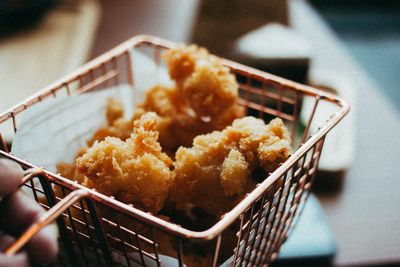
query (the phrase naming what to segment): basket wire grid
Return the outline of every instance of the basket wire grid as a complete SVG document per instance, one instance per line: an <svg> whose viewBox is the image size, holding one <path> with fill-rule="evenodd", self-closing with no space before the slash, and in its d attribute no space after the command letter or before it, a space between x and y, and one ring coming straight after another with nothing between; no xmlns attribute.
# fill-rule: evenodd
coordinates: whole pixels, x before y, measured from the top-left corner
<svg viewBox="0 0 400 267"><path fill-rule="evenodd" d="M15 156L9 150L9 144L0 131L0 157L15 161L28 171L21 185L31 190L33 196L48 212L4 252L10 254L16 253L38 231L45 225L54 220L58 223L61 250L58 261L60 265L86 266L165 266L166 262L171 266L182 266L190 264L191 251L196 250L209 260L206 265L218 266L222 264L229 266L258 266L267 265L276 258L282 245L295 224L309 193L318 164L326 134L342 119L349 110L348 105L340 99L328 93L303 85L223 59L223 63L236 75L240 89L240 104L246 107L248 114L259 117L268 122L272 118L281 117L290 128L293 139L298 143L292 155L262 182L237 205L207 230L195 231L166 221L90 189ZM90 62L69 75L52 84L20 104L0 115L0 125L7 125L17 134L19 118L31 107L47 99L72 96L123 84L134 85L133 64L132 50L141 50L150 55L158 66L162 66L161 53L176 44L151 36L141 35L133 38ZM336 106L335 112L326 116L325 124L311 127L319 107L323 103ZM304 98L312 99L312 109L308 112L305 126L299 120Z"/></svg>

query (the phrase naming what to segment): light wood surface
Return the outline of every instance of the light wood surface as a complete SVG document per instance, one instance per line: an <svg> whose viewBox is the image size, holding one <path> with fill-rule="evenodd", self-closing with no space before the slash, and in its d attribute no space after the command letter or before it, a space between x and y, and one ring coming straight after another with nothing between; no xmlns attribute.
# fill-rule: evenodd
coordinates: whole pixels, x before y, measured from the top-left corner
<svg viewBox="0 0 400 267"><path fill-rule="evenodd" d="M14 35L0 40L0 113L16 104L48 84L81 65L86 61L92 46L92 40L95 35L100 15L100 7L96 0L70 0L62 2L56 7L48 12L35 28Z"/></svg>

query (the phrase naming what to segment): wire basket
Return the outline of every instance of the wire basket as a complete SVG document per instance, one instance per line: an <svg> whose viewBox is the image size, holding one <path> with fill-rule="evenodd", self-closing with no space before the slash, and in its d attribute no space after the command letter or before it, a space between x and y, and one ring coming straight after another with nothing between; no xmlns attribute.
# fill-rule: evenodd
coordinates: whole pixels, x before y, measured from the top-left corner
<svg viewBox="0 0 400 267"><path fill-rule="evenodd" d="M279 116L290 129L296 148L291 156L230 211L208 229L196 231L166 221L90 189L10 154L8 140L0 133L0 157L7 158L19 163L26 171L22 186L28 188L37 202L48 210L38 223L32 226L12 245L4 252L11 254L17 252L42 227L55 219L58 225L61 250L58 261L61 265L84 266L180 266L188 265L219 266L256 266L267 265L277 257L280 249L295 223L309 194L326 134L350 111L348 105L340 99L328 93L223 59L223 64L229 67L239 83L240 104L246 108L248 114L259 117L266 121ZM162 65L160 54L176 44L155 37L142 35L133 38L95 59L64 78L50 85L35 95L0 115L0 129L10 128L15 136L18 131L19 118L34 105L52 98L68 97L123 84L135 85L133 50L142 50L152 57L157 67ZM331 114L318 114L320 105L331 105ZM305 99L312 103L307 112L303 109ZM305 111L307 120L301 122Z"/></svg>

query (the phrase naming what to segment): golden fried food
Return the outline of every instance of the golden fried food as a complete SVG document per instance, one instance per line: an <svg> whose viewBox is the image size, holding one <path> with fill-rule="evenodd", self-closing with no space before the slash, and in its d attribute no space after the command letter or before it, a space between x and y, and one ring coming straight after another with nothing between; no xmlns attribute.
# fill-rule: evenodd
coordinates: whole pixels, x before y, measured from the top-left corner
<svg viewBox="0 0 400 267"><path fill-rule="evenodd" d="M84 182L85 185L107 195L113 195L118 199L126 203L131 203L140 208L155 213L161 209L168 194L170 185L173 181L173 177L170 168L172 161L166 154L161 152L161 147L157 140L158 136L158 132L154 131L157 119L156 113L146 113L138 120L134 122L134 127L133 134L126 141L113 137L107 137L102 142L97 142L83 155L76 160L76 165L78 173L82 174L87 178Z"/></svg>
<svg viewBox="0 0 400 267"><path fill-rule="evenodd" d="M244 115L244 108L235 103L227 107L226 111L217 117L212 117L208 120L197 116L193 112L191 108L180 95L179 90L175 87L169 87L158 85L147 92L145 100L140 106L143 110L156 112L160 117L159 122L156 128L160 133L160 142L163 149L175 151L180 146L190 146L197 135L208 133L214 130L221 130L232 123L233 120Z"/></svg>
<svg viewBox="0 0 400 267"><path fill-rule="evenodd" d="M58 173L62 176L71 180L78 181L76 182L82 183L86 179L85 176L77 172L75 163L71 163L61 162L56 165L57 173ZM75 160L87 152L87 147L81 147L77 152L75 158Z"/></svg>
<svg viewBox="0 0 400 267"><path fill-rule="evenodd" d="M217 117L225 112L227 108L228 108L236 102L238 93L238 85L233 75L229 73L228 69L220 64L215 64L215 62L209 63L203 64L199 64L191 76L186 79L182 87L183 94L196 114L201 117Z"/></svg>
<svg viewBox="0 0 400 267"><path fill-rule="evenodd" d="M194 138L198 135L208 133L214 130L221 130L232 123L234 119L244 116L244 108L237 104L238 96L238 85L233 74L230 73L228 68L224 67L218 58L209 54L207 50L193 45L187 46L181 45L169 50L162 56L166 62L170 76L176 83L176 87L169 87L158 85L147 92L145 102L140 106L147 111L153 111L166 120L165 125L160 131L160 142L165 149L174 151L180 146L190 146Z"/></svg>
<svg viewBox="0 0 400 267"><path fill-rule="evenodd" d="M87 142L88 148L84 147L77 153L75 164L61 163L57 164L57 171L64 177L77 181L83 185L149 212L165 220L188 227L187 217L192 228L194 221L206 229L222 215L230 210L265 177L289 157L291 150L289 133L281 119L275 119L266 125L262 120L251 117L243 117L246 111L238 103L238 84L235 78L217 57L210 55L207 50L193 45L188 46L181 45L169 50L163 55L170 77L176 83L172 86L157 85L147 91L144 102L139 104L131 118L124 118L124 108L121 102L113 98L108 99L105 112L106 124L95 132ZM132 228L139 234L158 243L157 246L159 254L177 257L177 249L181 249L185 264L189 266L212 266L214 249L206 243L188 242L186 247L179 248L176 238L159 231L135 224L128 218L120 220L112 211L103 207L99 211L102 215L120 223L128 229ZM221 253L220 260L224 261L231 256L236 240L236 228L224 230L223 246L226 251ZM154 246L144 241L140 249L152 253ZM108 233L115 234L115 227L105 226ZM76 213L72 215L78 219L83 215ZM121 242L114 242L112 246L119 247ZM56 195L61 195L60 190L56 190ZM174 163L170 157L175 157Z"/></svg>
<svg viewBox="0 0 400 267"><path fill-rule="evenodd" d="M197 61L208 57L209 55L208 51L204 48L200 48L195 45L191 45L187 46L183 45L178 45L175 49L170 49L165 53L164 53L163 57L167 64L169 74L172 79L178 82L182 81L192 74L195 69Z"/></svg>
<svg viewBox="0 0 400 267"><path fill-rule="evenodd" d="M155 128L159 133L159 141L164 151L173 154L179 146L190 146L197 135L208 133L214 130L221 130L232 123L234 119L245 116L244 108L237 103L238 97L238 85L233 74L230 73L228 68L222 65L218 58L209 54L207 50L194 45L188 46L181 45L173 49L168 50L163 56L167 64L170 77L177 82L175 86L169 87L158 84L146 92L145 101L139 105L131 119L124 118L124 109L122 103L113 98L109 99L106 108L107 124L96 131L88 142L89 148L96 141L104 140L108 136L118 137L123 140L129 138L133 130L133 121L146 112L155 112L159 117Z"/></svg>
<svg viewBox="0 0 400 267"><path fill-rule="evenodd" d="M201 208L207 212L218 216L228 211L243 197L244 193L252 190L255 186L252 176L255 171L260 169L266 173L270 172L289 157L291 150L289 139L281 138L288 136L286 128L281 119L275 119L266 126L262 120L251 117L245 117L240 119L236 119L233 124L222 131L215 131L209 134L197 136L193 142L193 146L189 148L182 147L177 150L174 165L175 180L171 190L171 201L179 208L186 204L194 205Z"/></svg>
<svg viewBox="0 0 400 267"><path fill-rule="evenodd" d="M224 195L229 196L234 196L232 195L243 193L245 185L250 174L249 171L249 167L242 153L235 149L232 149L229 153L225 158L222 164L222 167L220 175L220 180Z"/></svg>
<svg viewBox="0 0 400 267"><path fill-rule="evenodd" d="M122 118L124 114L124 108L122 103L116 99L111 97L109 98L108 99L106 109L106 116L108 124L108 125L112 125L116 120Z"/></svg>
<svg viewBox="0 0 400 267"><path fill-rule="evenodd" d="M176 81L178 87L183 97L198 117L209 117L216 118L220 116L237 101L238 91L238 84L234 76L227 67L223 66L219 58L209 54L207 50L203 48L199 48L194 45L186 46L180 45L175 48L168 50L163 56L167 64L169 72L171 78Z"/></svg>
<svg viewBox="0 0 400 267"><path fill-rule="evenodd" d="M106 125L98 129L93 135L87 142L89 147L93 145L97 141L101 141L108 137L117 137L121 139L121 140L125 140L131 136L133 129L133 120L139 116L134 117L131 119L126 119L122 116L124 116L124 108L122 103L118 100L112 97L109 97L107 102L105 114L106 115L107 123ZM141 116L144 112L140 114Z"/></svg>
<svg viewBox="0 0 400 267"><path fill-rule="evenodd" d="M62 162L61 162L56 165L57 173L58 173L62 176L69 179L74 180L75 180L75 171L76 169L75 164L68 163Z"/></svg>

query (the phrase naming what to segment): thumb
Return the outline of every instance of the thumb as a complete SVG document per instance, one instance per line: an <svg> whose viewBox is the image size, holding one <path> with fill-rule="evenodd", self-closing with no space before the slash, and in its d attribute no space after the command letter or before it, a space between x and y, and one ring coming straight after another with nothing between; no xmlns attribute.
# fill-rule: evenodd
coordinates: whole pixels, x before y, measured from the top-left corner
<svg viewBox="0 0 400 267"><path fill-rule="evenodd" d="M20 253L10 256L0 253L0 267L17 267L15 266L22 267L28 267L30 266L28 257L26 253Z"/></svg>

